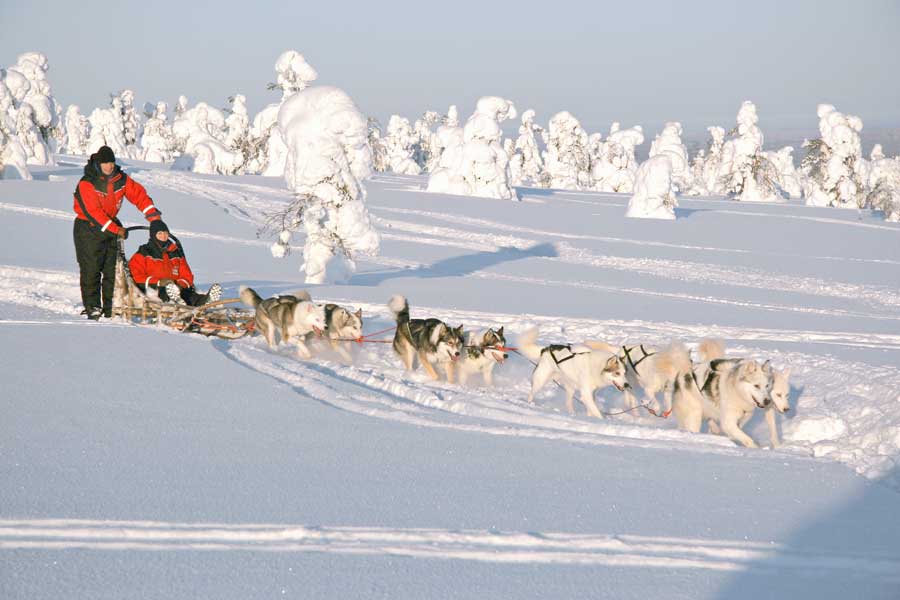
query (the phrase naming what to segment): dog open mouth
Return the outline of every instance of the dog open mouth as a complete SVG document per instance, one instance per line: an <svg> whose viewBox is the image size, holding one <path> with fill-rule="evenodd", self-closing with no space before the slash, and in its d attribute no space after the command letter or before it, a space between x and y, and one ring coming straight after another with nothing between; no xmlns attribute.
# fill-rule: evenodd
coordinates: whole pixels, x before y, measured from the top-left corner
<svg viewBox="0 0 900 600"><path fill-rule="evenodd" d="M315 326L312 326L313 330L317 336L318 337L322 337L324 333L323 329L321 329Z"/></svg>
<svg viewBox="0 0 900 600"><path fill-rule="evenodd" d="M625 390L625 386L620 384L617 382L613 382L613 384L616 388L618 390L621 392L622 392Z"/></svg>

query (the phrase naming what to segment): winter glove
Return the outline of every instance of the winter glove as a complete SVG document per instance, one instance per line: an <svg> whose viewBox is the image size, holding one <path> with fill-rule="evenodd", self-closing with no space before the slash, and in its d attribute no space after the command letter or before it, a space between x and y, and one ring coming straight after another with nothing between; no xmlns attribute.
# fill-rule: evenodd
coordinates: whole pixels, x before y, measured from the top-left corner
<svg viewBox="0 0 900 600"><path fill-rule="evenodd" d="M170 279L160 279L157 284L158 289L159 288L164 288L168 285L174 283L174 281Z"/></svg>

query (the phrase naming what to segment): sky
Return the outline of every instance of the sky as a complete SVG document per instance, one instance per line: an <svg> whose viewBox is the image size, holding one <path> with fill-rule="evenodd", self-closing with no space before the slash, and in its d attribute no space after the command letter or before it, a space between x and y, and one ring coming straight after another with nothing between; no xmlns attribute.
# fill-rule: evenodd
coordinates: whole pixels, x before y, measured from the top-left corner
<svg viewBox="0 0 900 600"><path fill-rule="evenodd" d="M559 0L536 2L401 2L308 1L128 2L0 0L0 66L12 65L20 52L38 50L50 59L50 82L60 103L81 105L83 113L107 103L109 92L132 88L139 102L165 100L173 104L179 94L223 108L234 93L247 95L251 115L280 96L265 87L275 79L273 64L282 50L297 49L319 71L319 82L346 89L362 111L383 121L394 112L413 119L429 108L444 113L448 105L457 104L463 117L470 113L478 96L497 95L512 99L520 110L535 108L540 123L562 109L574 113L588 130L607 130L611 121L642 125L651 132L670 119L683 122L686 130L732 124L743 99L756 102L764 130L816 130L816 104L827 101L843 112L860 115L868 126L900 126L900 1L866 1L642 2L637 0L613 3Z"/></svg>

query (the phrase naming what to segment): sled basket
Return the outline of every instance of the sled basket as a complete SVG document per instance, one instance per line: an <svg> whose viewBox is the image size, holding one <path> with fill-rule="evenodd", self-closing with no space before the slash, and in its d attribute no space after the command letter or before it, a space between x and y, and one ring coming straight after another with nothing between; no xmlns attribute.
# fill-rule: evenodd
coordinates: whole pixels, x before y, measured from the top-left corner
<svg viewBox="0 0 900 600"><path fill-rule="evenodd" d="M238 299L223 299L197 307L165 302L142 291L137 287L131 274L126 256L124 240L120 238L118 242L115 284L113 300L113 315L141 325L152 325L169 327L181 332L190 332L227 339L237 339L253 332L255 325L255 311L234 307L242 301ZM149 230L148 226L134 226L126 229L130 232L136 230ZM181 248L180 240L170 233L170 238Z"/></svg>

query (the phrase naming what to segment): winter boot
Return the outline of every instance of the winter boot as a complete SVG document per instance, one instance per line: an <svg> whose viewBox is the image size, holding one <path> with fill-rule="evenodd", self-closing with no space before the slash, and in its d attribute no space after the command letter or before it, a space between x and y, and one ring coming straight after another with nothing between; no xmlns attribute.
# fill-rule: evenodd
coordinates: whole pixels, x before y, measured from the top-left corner
<svg viewBox="0 0 900 600"><path fill-rule="evenodd" d="M186 304L183 298L182 298L180 289L178 285L174 283L170 283L165 286L165 290L170 302L181 305L185 305Z"/></svg>
<svg viewBox="0 0 900 600"><path fill-rule="evenodd" d="M213 303L218 301L221 299L222 291L220 284L214 282L210 287L206 294L207 298L205 303Z"/></svg>
<svg viewBox="0 0 900 600"><path fill-rule="evenodd" d="M92 307L83 311L89 320L99 321L102 315L102 309L98 307Z"/></svg>

